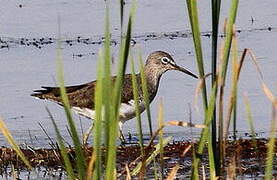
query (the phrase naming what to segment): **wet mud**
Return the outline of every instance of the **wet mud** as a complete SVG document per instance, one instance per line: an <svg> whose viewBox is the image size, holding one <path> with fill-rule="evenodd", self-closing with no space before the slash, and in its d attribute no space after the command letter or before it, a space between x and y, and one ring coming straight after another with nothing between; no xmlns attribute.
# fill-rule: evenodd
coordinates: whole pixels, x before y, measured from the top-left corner
<svg viewBox="0 0 277 180"><path fill-rule="evenodd" d="M236 141L228 141L226 144L225 163L224 167L226 174L222 175L222 179L223 179L230 175L230 168L235 169L235 171L236 177L262 178L264 175L265 167L265 163L267 155L267 146L268 140L261 138L259 139L240 139ZM192 160L194 149L197 149L197 145L198 144L186 141L179 141L177 142L172 142L164 148L164 163L163 161L165 177L170 172L172 168L179 164L179 169L176 176L180 178L190 177ZM37 149L29 147L22 150L25 155L37 172L47 169L46 173L39 173L43 176L49 175L49 172L54 172L56 178L60 178L65 177L65 172L63 172L63 163L61 159L61 155L59 149ZM139 145L128 145L126 146L119 146L117 149L117 162L118 178L122 178L126 176L126 164L131 171L141 160L141 153ZM3 146L0 150L1 172L2 177L11 174L11 166L22 173L28 171L23 163L16 154L14 150ZM201 158L202 165L205 167L205 174L209 177L208 161L207 152L205 152L201 155L195 154ZM84 148L87 161L89 161L94 148L86 146ZM273 174L274 178L277 178L277 158L275 153L273 165ZM154 173L154 168L152 163L147 168L146 176L152 177ZM71 158L72 164L74 164L75 152L73 148L68 148L68 153ZM155 150L154 145L145 149L146 154L150 155ZM158 170L160 168L161 162L160 158L157 157ZM276 141L275 152L277 152L277 138ZM184 155L184 151L189 148L189 149Z"/></svg>

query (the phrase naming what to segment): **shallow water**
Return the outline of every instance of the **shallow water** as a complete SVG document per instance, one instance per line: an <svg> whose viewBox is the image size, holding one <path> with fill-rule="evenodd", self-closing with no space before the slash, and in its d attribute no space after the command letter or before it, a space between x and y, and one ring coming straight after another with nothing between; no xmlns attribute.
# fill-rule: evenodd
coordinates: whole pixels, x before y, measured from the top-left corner
<svg viewBox="0 0 277 180"><path fill-rule="evenodd" d="M61 0L54 1L36 0L23 1L11 0L4 0L0 8L0 55L0 81L1 85L0 94L0 114L4 119L15 138L21 143L28 143L32 141L34 146L46 146L49 142L38 124L39 123L43 126L51 137L55 137L53 127L44 106L49 108L62 131L65 136L69 137L66 128L66 118L62 108L53 103L35 99L30 96L34 89L39 89L41 85L50 86L56 86L56 40L58 28L57 20L59 15L61 22L61 28L65 78L67 85L80 84L96 79L97 52L102 46L101 40L103 36L104 20L104 1L92 1L82 0L77 2ZM193 72L197 72L194 53L194 49L186 10L185 1L151 1L141 0L138 4L133 37L133 53L137 54L141 50L145 59L150 52L157 50L163 50L172 54L177 63ZM276 91L277 79L276 62L277 53L276 49L277 35L277 15L276 10L277 2L273 0L263 1L253 0L251 2L241 0L236 28L241 31L238 35L239 49L249 48L253 50L261 67L265 81L272 91ZM161 98L165 108L165 121L176 120L189 121L189 111L188 104L193 105L194 93L197 81L178 72L168 72L163 76L157 96L151 106L153 119L157 118L157 107ZM242 96L245 91L249 95L256 131L260 133L268 132L270 126L271 112L271 105L262 92L260 81L252 62L248 59L242 71L239 87L238 130L244 132L249 131ZM209 1L199 1L203 49L204 49L205 66L209 69L211 39L208 36L210 32L210 22ZM117 57L119 35L120 33L118 6L117 1L111 3L111 29L114 41L112 45L113 55ZM195 135L190 135L190 129L173 127L165 129L167 133L174 134L177 138L182 135L186 138L191 138ZM124 131L134 133L136 129L136 120L131 120L124 124ZM201 123L203 118L192 106L192 120L196 123ZM84 130L90 125L91 121L81 117L81 123ZM146 114L142 113L144 132L148 133ZM223 8L222 23L227 14L228 10ZM126 8L130 7L132 1L126 1ZM79 116L75 116L80 130ZM226 7L230 0L222 6ZM199 130L193 130L196 135Z"/></svg>

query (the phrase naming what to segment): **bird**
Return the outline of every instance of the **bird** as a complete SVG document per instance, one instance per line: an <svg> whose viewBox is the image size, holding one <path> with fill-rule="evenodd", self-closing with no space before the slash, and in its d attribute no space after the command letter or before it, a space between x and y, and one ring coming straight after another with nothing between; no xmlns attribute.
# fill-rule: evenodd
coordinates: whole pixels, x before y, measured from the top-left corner
<svg viewBox="0 0 277 180"><path fill-rule="evenodd" d="M144 70L147 87L149 98L150 104L154 99L157 93L161 77L166 72L172 70L176 70L182 72L195 78L199 78L196 75L182 67L178 66L174 60L171 55L166 52L162 51L154 51L148 56L143 70ZM83 84L65 87L70 105L73 111L82 116L84 116L90 119L95 119L95 92L97 80L95 80L90 82ZM136 113L134 97L132 83L132 74L125 74L123 84L121 95L121 103L119 109L119 122L121 127L123 123L135 117ZM37 98L42 99L53 101L59 105L63 105L59 87L54 87L42 86L40 90L36 90L30 95ZM141 76L139 72L136 76L138 88L139 102L139 109L141 114L146 108L143 98L144 98L143 94ZM116 76L112 76L111 79L113 85L115 84Z"/></svg>

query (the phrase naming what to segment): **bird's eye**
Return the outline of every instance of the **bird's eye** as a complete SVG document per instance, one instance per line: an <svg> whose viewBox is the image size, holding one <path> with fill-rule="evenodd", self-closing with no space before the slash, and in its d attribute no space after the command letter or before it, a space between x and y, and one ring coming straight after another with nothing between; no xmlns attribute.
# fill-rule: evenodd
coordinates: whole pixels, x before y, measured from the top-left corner
<svg viewBox="0 0 277 180"><path fill-rule="evenodd" d="M163 64L168 64L170 61L171 60L167 57L163 57L162 56L161 61Z"/></svg>

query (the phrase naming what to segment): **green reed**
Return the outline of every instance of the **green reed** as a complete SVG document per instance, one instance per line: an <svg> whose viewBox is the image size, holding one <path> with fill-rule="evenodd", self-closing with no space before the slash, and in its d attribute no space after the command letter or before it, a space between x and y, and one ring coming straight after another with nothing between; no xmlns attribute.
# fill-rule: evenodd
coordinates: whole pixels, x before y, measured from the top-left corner
<svg viewBox="0 0 277 180"><path fill-rule="evenodd" d="M131 35L136 5L133 3L128 19L128 23L126 33L123 33L124 6L122 0L120 0L121 39L117 77L115 78L111 76L111 50L110 46L111 38L110 34L109 7L107 1L105 20L105 41L104 48L100 50L98 56L97 79L96 90L94 98L96 115L93 126L93 152L89 157L85 158L85 151L79 138L76 126L72 117L70 107L65 88L61 47L60 41L58 41L57 56L57 77L63 104L71 136L75 150L76 156L73 160L69 155L60 131L53 118L51 118L57 137L58 142L68 179L106 179L108 180L117 178L116 157L118 133L119 110L121 99L121 94L127 62L129 56ZM212 88L208 97L206 90L206 79L201 42L200 25L199 27L198 16L197 1L187 0L187 4L192 31L200 80L203 86L202 93L205 127L202 131L198 148L194 154L191 179L199 179L199 169L200 158L195 154L202 155L206 145L208 149L209 161L210 179L216 179L220 172L222 166L224 153L220 155L221 161L217 161L218 153L216 143L216 116L215 116L218 88L220 93L219 100L219 130L220 153L224 152L224 141L226 139L232 113L235 124L236 120L237 90L239 75L247 50L244 51L239 62L234 26L239 0L232 0L227 26L226 36L222 53L222 62L221 66L217 67L217 41L221 0L212 0L212 72ZM140 178L144 175L148 165L153 162L155 163L155 158L160 154L161 170L161 178L164 178L163 153L163 148L171 141L172 137L164 138L163 133L164 124L163 119L163 108L161 104L159 107L159 129L153 134L152 127L149 97L147 89L146 79L142 66L141 56L139 56L140 68L140 80L135 75L134 64L132 60L132 78L137 120L137 125L141 150L141 160L134 169L131 170L130 175L135 176L140 173ZM146 153L143 141L142 130L139 108L139 102L137 81L141 81L142 85L142 90L147 113L151 140L146 148L151 146L155 137L159 134L159 143L153 147L156 149L150 153ZM263 83L263 89L273 104L273 110L270 139L268 143L268 152L267 156L265 178L270 180L272 177L273 161L275 144L274 139L276 133L273 128L276 126L276 111L277 103L276 99ZM226 75L231 49L232 47L232 80L231 95L228 103L226 122L223 121L223 99ZM26 165L27 167L32 168L27 160L5 126L4 122L0 121L0 128L4 135ZM246 107L251 131L254 135L254 131L249 102L247 100ZM223 130L223 124L227 127ZM108 151L102 151L104 147Z"/></svg>
<svg viewBox="0 0 277 180"><path fill-rule="evenodd" d="M58 67L58 77L61 93L66 114L76 153L77 178L81 179L102 179L103 177L106 179L116 179L116 143L118 135L119 105L120 105L122 84L126 68L127 60L129 53L130 41L133 15L134 15L135 4L133 4L131 12L130 12L126 35L122 36L119 58L119 65L116 79L111 79L111 65L110 34L109 10L108 3L107 1L105 24L105 37L104 50L99 52L96 90L94 98L96 117L94 123L94 131L93 135L94 139L94 150L87 167L84 158L84 151L82 148L71 114L69 103L66 94L66 90L64 85L60 47L57 51ZM68 155L66 154L64 145L57 127L56 127L54 120L53 122L62 152L62 156L65 162L65 166L70 179L75 179L76 173L73 173L71 164L68 160ZM107 148L106 159L102 160L102 144L105 144ZM105 175L102 167L102 163L106 164ZM114 88L110 87L114 86Z"/></svg>
<svg viewBox="0 0 277 180"><path fill-rule="evenodd" d="M218 130L219 138L218 136L219 146L219 155L220 163L223 164L224 149L223 148L223 139L224 131L223 133L224 125L223 127L224 122L223 117L223 101L225 82L226 78L226 74L229 62L229 58L233 36L233 30L236 18L239 0L232 0L231 6L230 8L229 17L227 21L227 25L226 32L225 42L223 50L222 61L222 65L220 74L219 91L220 89L219 102L219 115L218 119L219 123L218 126Z"/></svg>
<svg viewBox="0 0 277 180"><path fill-rule="evenodd" d="M140 53L139 56L140 72L141 80L143 95L143 99L145 104L147 115L149 130L151 136L153 136L152 120L151 115L150 107L149 96L147 85L146 78L144 70L142 57Z"/></svg>
<svg viewBox="0 0 277 180"><path fill-rule="evenodd" d="M4 122L0 116L0 130L3 135L16 153L28 168L29 169L31 170L33 168L30 163L24 155L20 148L12 136L9 130L6 126Z"/></svg>
<svg viewBox="0 0 277 180"><path fill-rule="evenodd" d="M274 149L275 149L276 139L277 120L277 99L263 81L262 83L262 88L265 94L272 104L272 118L270 126L270 130L269 141L267 144L267 155L266 162L265 175L265 179L268 180L272 179L273 175L273 171L274 157L276 153Z"/></svg>
<svg viewBox="0 0 277 180"><path fill-rule="evenodd" d="M133 57L131 61L132 78L132 82L133 92L135 107L137 123L137 130L139 137L139 143L141 150L141 154L143 157L144 153L143 136L141 120L140 111L140 106L139 108L140 101L139 96L138 81L135 72L134 68L134 64Z"/></svg>
<svg viewBox="0 0 277 180"><path fill-rule="evenodd" d="M237 11L238 4L238 0L233 0L231 5L225 41L225 45L222 54L222 62L221 72L217 75L217 45L218 31L220 12L221 1L212 0L212 32L212 59L211 63L212 67L212 87L212 91L210 99L213 97L215 102L209 102L215 107L209 108L211 104L208 104L205 79L203 77L205 76L205 71L204 67L201 40L200 27L198 18L198 14L197 1L187 0L187 5L193 38L195 49L196 55L196 59L200 78L203 78L203 83L202 95L203 107L205 114L205 124L210 126L210 119L212 122L212 126L202 130L199 147L198 149L198 153L203 154L204 144L208 140L212 142L213 146L209 148L209 156L212 156L211 161L216 157L221 157L215 160L215 166L217 175L219 175L222 162L221 156L219 156L222 151L222 145L218 149L216 142L216 118L215 113L216 111L215 104L217 97L217 90L219 85L220 90L219 115L218 120L219 118L219 141L221 145L223 141L223 114L222 110L224 89L224 84L232 40L233 32L233 26L235 22ZM193 168L193 178L198 179L198 165L200 160L196 157ZM212 134L210 134L210 127L212 130ZM213 108L213 112L209 111Z"/></svg>
<svg viewBox="0 0 277 180"><path fill-rule="evenodd" d="M66 89L64 84L64 80L63 65L62 59L61 44L59 39L58 43L57 52L57 77L61 95L62 101L67 119L68 124L70 128L70 132L73 143L75 148L76 154L76 163L78 171L78 177L81 179L85 179L85 175L86 165L85 161L84 152L82 148L81 142L78 135L76 126L72 117L69 101L67 96ZM56 131L58 137L59 139L58 131ZM59 34L59 38L60 40L60 36ZM59 145L62 146L62 144ZM63 149L62 154L64 150ZM66 154L62 155L65 156L65 155ZM60 33L60 28L59 31Z"/></svg>
<svg viewBox="0 0 277 180"><path fill-rule="evenodd" d="M101 112L102 112L103 92L103 60L103 54L101 50L100 51L98 55L97 78L97 82L95 94L95 111L97 112L95 117L96 117L94 121L94 138L93 136L94 142L93 142L95 161L95 165L93 175L93 179L100 179L102 176L102 167L101 169L102 163L102 154L101 149L103 133L102 116ZM93 169L89 170L92 171L92 170Z"/></svg>
<svg viewBox="0 0 277 180"><path fill-rule="evenodd" d="M133 2L128 21L127 32L122 38L119 59L118 71L114 90L112 96L112 104L110 104L110 109L112 113L110 115L111 123L108 125L110 126L109 137L108 152L107 157L108 155L106 174L106 179L114 179L116 176L116 169L115 165L116 157L116 143L118 132L119 110L120 103L121 101L121 94L124 77L127 61L129 54L130 43L131 37L131 32L132 28L133 18L135 11L135 3ZM110 63L111 59L105 60ZM106 38L109 38L109 34L107 34ZM106 47L109 48L109 46ZM107 111L107 109L104 110ZM106 27L107 29L107 24Z"/></svg>
<svg viewBox="0 0 277 180"><path fill-rule="evenodd" d="M212 86L216 84L217 82L216 78L217 64L217 59L218 45L217 47L218 41L218 33L219 23L221 4L221 0L211 0L212 16L212 50L211 55L212 57L211 62L212 82ZM219 167L219 159L217 155L217 149L215 148L217 145L217 132L216 127L217 129L216 120L216 106L214 112L211 128L212 130L212 141L213 153L215 156L215 164L217 172L218 175L219 173L218 171Z"/></svg>
<svg viewBox="0 0 277 180"><path fill-rule="evenodd" d="M203 58L202 48L201 41L201 37L199 24L198 15L197 1L191 0L187 0L187 6L189 14L189 16L192 32L194 43L196 55L196 59L198 67L199 74L200 78L203 78L205 76L205 72ZM206 111L208 105L207 100L206 84L206 80L204 79L203 79L202 97L203 103L203 107Z"/></svg>
<svg viewBox="0 0 277 180"><path fill-rule="evenodd" d="M267 156L266 163L265 176L265 180L269 180L273 179L273 171L274 157L276 153L274 151L275 147L276 139L277 118L276 111L277 107L276 105L272 105L272 118L270 131L270 135L269 142L267 144ZM277 100L275 97L275 102L276 104Z"/></svg>

